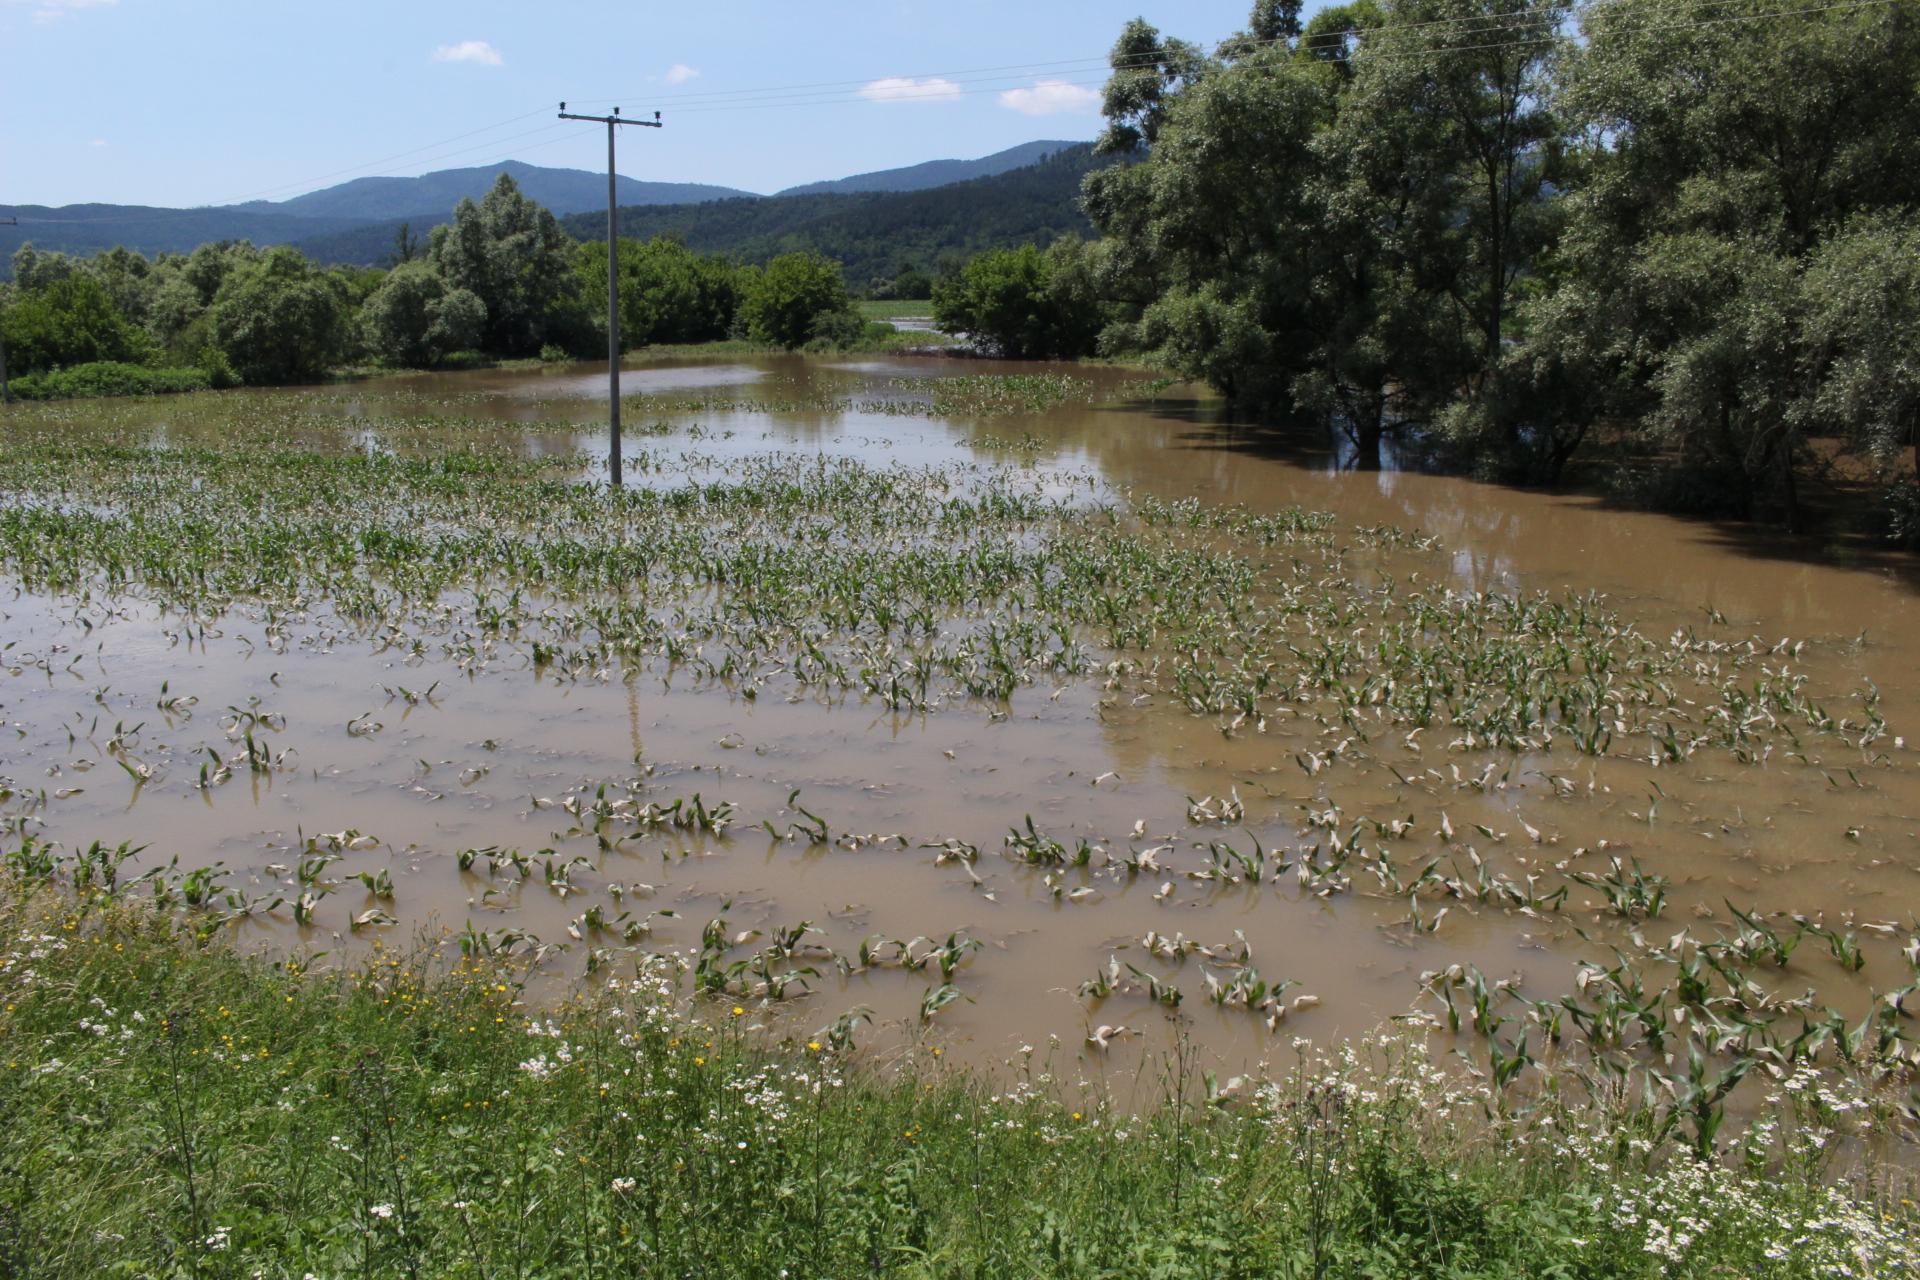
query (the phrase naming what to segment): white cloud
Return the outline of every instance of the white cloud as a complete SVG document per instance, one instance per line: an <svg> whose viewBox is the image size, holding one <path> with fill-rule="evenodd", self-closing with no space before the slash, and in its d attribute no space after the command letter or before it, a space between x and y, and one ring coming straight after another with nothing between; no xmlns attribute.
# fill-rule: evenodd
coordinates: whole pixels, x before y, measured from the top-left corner
<svg viewBox="0 0 1920 1280"><path fill-rule="evenodd" d="M111 7L117 4L119 0L28 0L33 6L32 18L37 23L45 24L55 22L72 12L86 9Z"/></svg>
<svg viewBox="0 0 1920 1280"><path fill-rule="evenodd" d="M664 79L668 85L677 85L685 83L697 78L701 74L699 70L683 63L676 63L665 72Z"/></svg>
<svg viewBox="0 0 1920 1280"><path fill-rule="evenodd" d="M1032 116L1072 113L1090 113L1098 109L1102 96L1094 89L1058 80L1043 80L1030 87L1007 90L998 95L1000 106Z"/></svg>
<svg viewBox="0 0 1920 1280"><path fill-rule="evenodd" d="M495 67L503 65L503 56L489 43L482 40L467 40L438 47L432 54L433 60L438 62L465 63Z"/></svg>
<svg viewBox="0 0 1920 1280"><path fill-rule="evenodd" d="M109 144L104 138L95 138L90 141L89 146L95 148L106 148Z"/></svg>
<svg viewBox="0 0 1920 1280"><path fill-rule="evenodd" d="M939 101L957 99L961 94L960 85L937 76L921 79L893 77L870 82L858 91L861 97L878 102L917 101Z"/></svg>

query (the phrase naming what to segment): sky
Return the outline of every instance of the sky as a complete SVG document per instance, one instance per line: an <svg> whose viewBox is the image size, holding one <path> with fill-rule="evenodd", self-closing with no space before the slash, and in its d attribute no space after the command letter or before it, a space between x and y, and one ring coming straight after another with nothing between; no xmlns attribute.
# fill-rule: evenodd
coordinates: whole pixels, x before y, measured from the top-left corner
<svg viewBox="0 0 1920 1280"><path fill-rule="evenodd" d="M553 119L560 99L575 111L663 114L663 130L623 129L619 171L638 180L707 182L758 192L945 157L976 157L1034 139L1089 139L1097 133L1105 54L1127 19L1142 15L1171 34L1209 43L1243 27L1249 0L817 0L677 0L670 2L339 0L321 4L260 0L0 0L0 204L114 203L188 206L282 199L361 176L413 174L515 158L543 165L604 170L605 130Z"/></svg>

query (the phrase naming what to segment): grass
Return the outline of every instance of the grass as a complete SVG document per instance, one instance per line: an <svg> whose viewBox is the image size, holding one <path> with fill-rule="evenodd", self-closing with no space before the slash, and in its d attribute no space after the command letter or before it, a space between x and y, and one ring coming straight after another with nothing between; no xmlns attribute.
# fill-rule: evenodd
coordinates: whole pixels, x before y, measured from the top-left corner
<svg viewBox="0 0 1920 1280"><path fill-rule="evenodd" d="M1804 1069L1786 1077L1725 1161L1702 1163L1658 1141L1654 1111L1625 1101L1505 1115L1485 1083L1439 1067L1415 1041L1384 1036L1264 1080L1214 1080L1182 1052L1160 1064L1158 1099L1132 1115L1056 1049L1035 1048L995 1081L945 1068L936 1049L916 1047L888 1065L862 1061L850 1019L782 1044L754 1031L752 1010L727 998L687 1007L658 961L612 979L554 1009L526 1004L518 971L491 961L435 962L432 950L384 953L349 971L242 955L123 895L51 889L9 877L0 883L5 1059L0 1088L0 1271L20 1277L977 1276L1895 1276L1920 1265L1910 1185L1850 1149L1883 1118L1878 1103L1847 1080Z"/></svg>
<svg viewBox="0 0 1920 1280"><path fill-rule="evenodd" d="M933 303L929 300L857 300L854 307L862 317L869 320L888 320L905 317L931 317Z"/></svg>
<svg viewBox="0 0 1920 1280"><path fill-rule="evenodd" d="M118 362L97 362L14 377L9 384L11 395L27 401L117 396L136 396L206 391L211 385L209 373L197 368L157 368Z"/></svg>

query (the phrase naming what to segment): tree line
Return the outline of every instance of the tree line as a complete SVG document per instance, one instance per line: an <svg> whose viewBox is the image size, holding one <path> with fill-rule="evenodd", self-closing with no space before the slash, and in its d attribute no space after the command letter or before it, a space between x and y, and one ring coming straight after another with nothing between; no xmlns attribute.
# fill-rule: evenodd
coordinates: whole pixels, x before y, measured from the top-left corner
<svg viewBox="0 0 1920 1280"><path fill-rule="evenodd" d="M27 397L317 382L342 365L365 362L421 369L480 359L592 357L604 353L607 264L605 244L575 244L550 211L528 199L504 173L483 200L462 200L452 219L421 243L403 227L389 268L320 267L292 247L259 248L245 241L201 245L189 254L144 255L121 247L85 259L23 246L12 256L13 281L0 298L0 328L17 391ZM762 267L695 252L673 239L619 243L623 347L741 338L785 348L846 346L869 335L851 305L838 264L812 252L780 255Z"/></svg>
<svg viewBox="0 0 1920 1280"><path fill-rule="evenodd" d="M1585 459L1605 457L1614 483L1671 507L1799 523L1804 476L1844 465L1884 486L1898 537L1920 538L1920 94L1920 5L1750 0L1360 0L1301 19L1300 0L1259 0L1246 30L1210 52L1135 20L1113 46L1101 150L1142 160L1092 171L1082 189L1097 241L984 255L936 285L936 310L946 327L984 334L1011 355L1152 352L1256 414L1318 422L1343 436L1360 466L1378 466L1387 448L1498 479L1552 484Z"/></svg>

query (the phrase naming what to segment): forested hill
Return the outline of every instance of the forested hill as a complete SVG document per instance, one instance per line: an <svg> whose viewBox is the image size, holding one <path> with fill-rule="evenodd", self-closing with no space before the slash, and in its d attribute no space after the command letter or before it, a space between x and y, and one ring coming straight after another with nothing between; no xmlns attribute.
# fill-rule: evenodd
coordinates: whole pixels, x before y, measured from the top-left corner
<svg viewBox="0 0 1920 1280"><path fill-rule="evenodd" d="M1039 163L993 176L919 191L851 194L814 194L716 201L692 205L623 207L619 211L619 232L627 238L673 235L697 251L727 253L755 263L794 250L812 250L841 261L848 283L857 288L879 278L891 278L902 266L932 267L940 257L1032 242L1043 244L1070 232L1091 237L1093 229L1078 205L1081 177L1108 162L1084 143L1058 151ZM583 241L605 237L605 214L582 213L561 220L568 232Z"/></svg>
<svg viewBox="0 0 1920 1280"><path fill-rule="evenodd" d="M0 226L0 278L13 251L30 240L38 249L88 255L120 245L143 253L188 252L203 243L246 238L261 246L340 236L356 250L327 260L373 265L391 252L399 220L410 221L416 235L448 219L460 198L482 198L500 173L510 174L530 198L559 214L605 207L605 173L542 167L509 160L495 165L439 171L409 178L365 177L287 200L184 209L104 204L63 206L0 205L0 218L17 217L19 226ZM709 184L646 182L620 177L621 202L639 204L707 201L752 193Z"/></svg>
<svg viewBox="0 0 1920 1280"><path fill-rule="evenodd" d="M431 225L445 220L461 198L482 199L500 173L511 175L529 198L559 214L605 207L606 179L604 172L544 167L510 160L491 165L438 171L414 177L364 177L277 203L257 202L232 208L297 216L353 218L364 221L410 219ZM635 204L676 204L752 195L746 191L708 184L640 181L623 175L618 178L620 202Z"/></svg>
<svg viewBox="0 0 1920 1280"><path fill-rule="evenodd" d="M835 180L814 182L787 188L774 194L783 196L838 193L901 192L926 189L999 174L1038 163L1054 153L1081 145L1071 141L1041 140L1023 144L973 160L947 159L929 161L910 166L859 174ZM622 200L623 204L644 202Z"/></svg>
<svg viewBox="0 0 1920 1280"><path fill-rule="evenodd" d="M16 216L19 225L0 225L0 279L9 275L7 264L13 252L27 241L45 251L57 251L87 256L121 245L146 254L189 251L203 243L246 238L260 244L286 243L328 234L360 224L356 218L335 216L301 216L247 209L214 207L191 209L99 204L56 206L0 205L0 219Z"/></svg>

